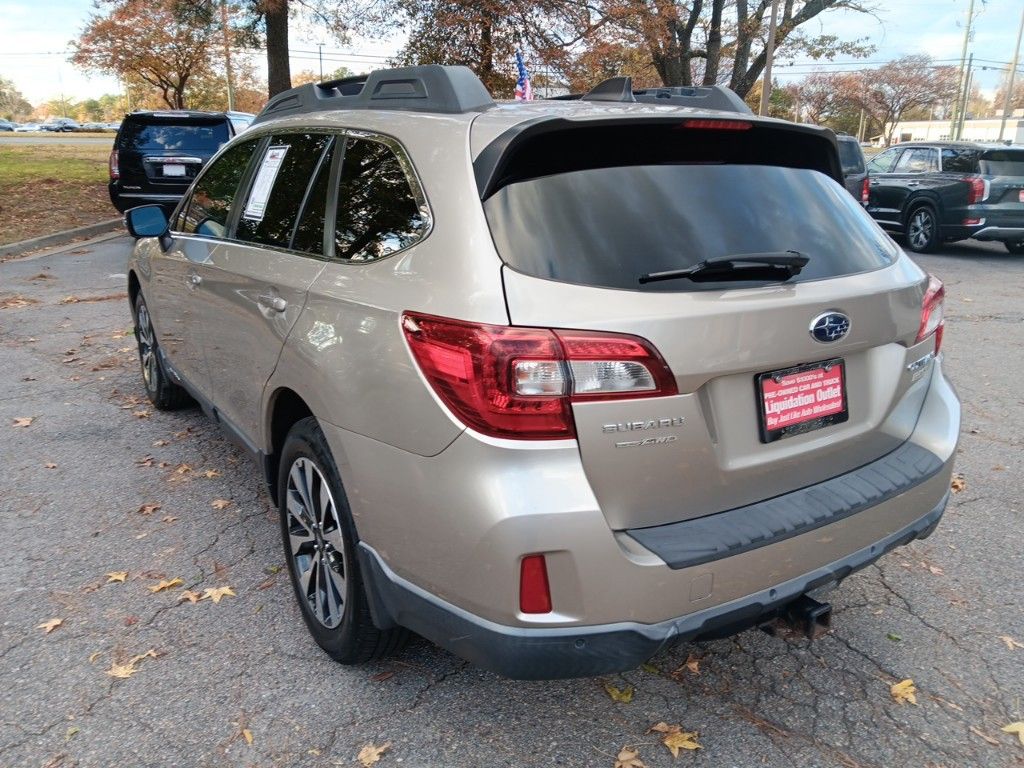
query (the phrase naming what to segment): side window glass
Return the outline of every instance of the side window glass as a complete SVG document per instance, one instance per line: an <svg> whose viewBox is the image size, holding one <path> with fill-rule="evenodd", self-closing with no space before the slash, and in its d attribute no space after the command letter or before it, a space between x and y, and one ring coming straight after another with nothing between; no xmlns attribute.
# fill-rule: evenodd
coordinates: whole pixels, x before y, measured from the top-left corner
<svg viewBox="0 0 1024 768"><path fill-rule="evenodd" d="M231 206L247 166L257 144L256 140L240 143L230 148L207 168L195 185L183 220L179 217L182 232L213 237L223 237Z"/></svg>
<svg viewBox="0 0 1024 768"><path fill-rule="evenodd" d="M309 190L296 227L291 246L293 250L319 255L323 255L323 246L326 206L327 197L331 172L332 158L340 142L345 140L340 138L329 147L322 157L316 176Z"/></svg>
<svg viewBox="0 0 1024 768"><path fill-rule="evenodd" d="M938 161L936 153L933 149L927 148L916 148L907 151L902 155L895 168L895 172L900 173L923 173L937 171Z"/></svg>
<svg viewBox="0 0 1024 768"><path fill-rule="evenodd" d="M298 133L274 136L262 156L258 158L254 177L238 223L235 238L242 241L288 248L311 179L318 169L321 157L332 136L325 134Z"/></svg>
<svg viewBox="0 0 1024 768"><path fill-rule="evenodd" d="M425 203L412 187L402 162L392 149L384 143L365 139L349 139L344 156L339 187L335 232L335 258L353 261L369 261L381 258L411 245L422 237L426 229Z"/></svg>
<svg viewBox="0 0 1024 768"><path fill-rule="evenodd" d="M868 168L869 172L878 173L890 173L901 150L897 148L884 151L873 158L868 164Z"/></svg>
<svg viewBox="0 0 1024 768"><path fill-rule="evenodd" d="M978 173L978 153L974 151L962 149L942 148L942 171L952 173Z"/></svg>

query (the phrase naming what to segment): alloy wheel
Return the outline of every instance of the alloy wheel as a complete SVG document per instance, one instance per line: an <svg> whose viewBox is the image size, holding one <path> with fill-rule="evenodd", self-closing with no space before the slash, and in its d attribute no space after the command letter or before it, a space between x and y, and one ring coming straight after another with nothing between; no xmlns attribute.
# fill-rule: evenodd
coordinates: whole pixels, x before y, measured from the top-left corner
<svg viewBox="0 0 1024 768"><path fill-rule="evenodd" d="M908 232L908 238L915 249L920 249L925 247L931 241L934 227L934 220L932 214L925 208L919 208L912 216L909 223Z"/></svg>
<svg viewBox="0 0 1024 768"><path fill-rule="evenodd" d="M137 340L142 371L145 383L151 389L155 383L157 375L157 364L155 346L155 339L150 318L145 303L140 303L137 313Z"/></svg>
<svg viewBox="0 0 1024 768"><path fill-rule="evenodd" d="M348 566L346 559L344 538L333 496L326 480L317 465L308 458L300 457L293 462L289 472L286 493L287 526L294 574L300 593L310 611L323 626L333 629L338 626L344 617Z"/></svg>

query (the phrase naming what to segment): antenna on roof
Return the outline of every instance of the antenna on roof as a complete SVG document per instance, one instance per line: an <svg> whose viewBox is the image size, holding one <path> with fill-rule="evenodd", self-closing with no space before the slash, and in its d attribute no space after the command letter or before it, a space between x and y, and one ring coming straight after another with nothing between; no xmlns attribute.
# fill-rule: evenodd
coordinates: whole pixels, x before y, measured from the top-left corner
<svg viewBox="0 0 1024 768"><path fill-rule="evenodd" d="M630 103L636 101L633 93L631 76L620 76L604 80L580 98L585 101Z"/></svg>

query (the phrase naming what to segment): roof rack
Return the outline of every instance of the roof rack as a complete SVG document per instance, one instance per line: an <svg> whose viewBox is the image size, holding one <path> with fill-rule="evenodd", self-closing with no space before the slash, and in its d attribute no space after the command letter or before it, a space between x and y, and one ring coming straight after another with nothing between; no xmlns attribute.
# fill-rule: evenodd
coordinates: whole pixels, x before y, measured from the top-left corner
<svg viewBox="0 0 1024 768"><path fill-rule="evenodd" d="M379 109L457 114L486 110L495 103L483 84L469 68L461 66L422 65L409 67L376 70L368 74L296 87L275 96L254 120L254 125L273 118L338 109Z"/></svg>
<svg viewBox="0 0 1024 768"><path fill-rule="evenodd" d="M603 81L585 94L572 94L564 96L552 97L556 100L578 100L594 102L637 103L659 104L752 114L751 108L733 91L723 86L679 87L661 87L633 90L631 77L614 77Z"/></svg>

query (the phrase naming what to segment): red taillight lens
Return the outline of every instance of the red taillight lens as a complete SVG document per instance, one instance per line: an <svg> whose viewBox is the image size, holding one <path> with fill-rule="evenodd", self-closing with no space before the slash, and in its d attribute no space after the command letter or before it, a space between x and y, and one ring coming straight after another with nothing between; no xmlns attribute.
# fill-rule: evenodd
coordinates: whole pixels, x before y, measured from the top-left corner
<svg viewBox="0 0 1024 768"><path fill-rule="evenodd" d="M111 151L109 158L109 174L111 179L119 179L119 161L118 150L115 149Z"/></svg>
<svg viewBox="0 0 1024 768"><path fill-rule="evenodd" d="M969 205L984 201L988 195L988 185L985 179L978 177L971 177L964 180L968 187L968 199L967 201Z"/></svg>
<svg viewBox="0 0 1024 768"><path fill-rule="evenodd" d="M647 342L637 337L612 333L524 328L471 323L409 312L403 314L402 323L407 342L424 376L441 400L464 424L488 436L522 439L554 439L575 437L570 403L576 400L619 399L677 394L676 384L666 363Z"/></svg>
<svg viewBox="0 0 1024 768"><path fill-rule="evenodd" d="M869 204L870 188L870 179L867 177L865 177L862 183L861 194L861 203L865 205Z"/></svg>
<svg viewBox="0 0 1024 768"><path fill-rule="evenodd" d="M552 605L545 558L543 554L535 554L524 557L521 562L520 577L520 609L521 613L536 614L548 613L552 611Z"/></svg>
<svg viewBox="0 0 1024 768"><path fill-rule="evenodd" d="M919 330L916 341L917 344L934 334L935 338L935 354L939 353L943 339L944 323L943 315L944 305L944 284L934 276L929 275L929 282L922 303L922 309Z"/></svg>
<svg viewBox="0 0 1024 768"><path fill-rule="evenodd" d="M682 121L682 127L694 129L731 130L744 131L752 128L752 123L744 121L732 120L708 119L693 118Z"/></svg>

